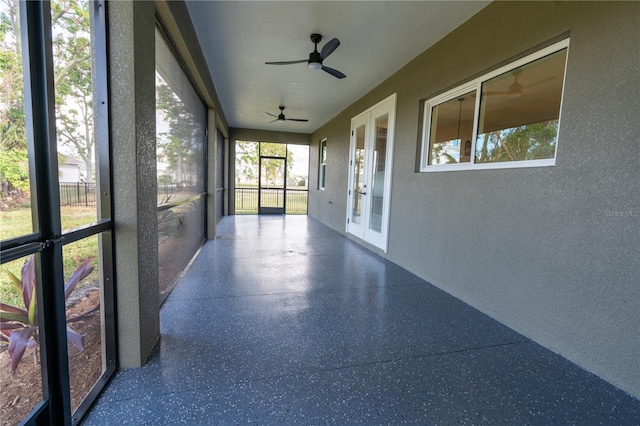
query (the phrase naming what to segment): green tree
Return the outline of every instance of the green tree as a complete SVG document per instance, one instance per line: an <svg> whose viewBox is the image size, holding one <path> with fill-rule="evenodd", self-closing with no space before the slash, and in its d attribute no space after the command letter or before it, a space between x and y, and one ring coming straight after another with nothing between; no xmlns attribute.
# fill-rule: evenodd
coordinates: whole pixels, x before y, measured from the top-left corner
<svg viewBox="0 0 640 426"><path fill-rule="evenodd" d="M93 157L94 147L91 72L90 21L88 3L74 0L59 0L51 3L54 59L54 80L58 139L62 145L69 146L85 163L88 181L92 179ZM24 90L19 20L19 0L1 0L0 6L0 183L3 194L11 190L29 191L29 178L26 128L26 120L24 108Z"/></svg>
<svg viewBox="0 0 640 426"><path fill-rule="evenodd" d="M262 143L242 141L236 141L236 177L253 182L258 182L258 170L261 156L286 158L287 170L286 168L287 176L291 175L291 170L294 164L293 153L287 149L287 145L279 143ZM284 179L284 170L281 166L281 162L265 162L263 165L263 180L269 182Z"/></svg>
<svg viewBox="0 0 640 426"><path fill-rule="evenodd" d="M22 62L21 52L20 33L17 0L3 0L0 4L0 144L0 182L2 195L14 190L29 191L27 145L25 125Z"/></svg>
<svg viewBox="0 0 640 426"><path fill-rule="evenodd" d="M250 182L257 185L258 181L259 148L259 143L255 142L237 141L236 144L236 157L235 161L236 165L236 178L238 183L245 182Z"/></svg>
<svg viewBox="0 0 640 426"><path fill-rule="evenodd" d="M70 148L73 154L78 156L85 162L86 181L93 181L93 165L95 140L93 130L93 94L91 80L91 59L90 20L88 2L73 0L58 0L51 3L54 62L54 77L56 108L57 134L59 143Z"/></svg>
<svg viewBox="0 0 640 426"><path fill-rule="evenodd" d="M555 150L558 120L553 120L524 125L506 129L498 130L479 135L476 149L477 157L477 162L496 162L530 160L553 158Z"/></svg>

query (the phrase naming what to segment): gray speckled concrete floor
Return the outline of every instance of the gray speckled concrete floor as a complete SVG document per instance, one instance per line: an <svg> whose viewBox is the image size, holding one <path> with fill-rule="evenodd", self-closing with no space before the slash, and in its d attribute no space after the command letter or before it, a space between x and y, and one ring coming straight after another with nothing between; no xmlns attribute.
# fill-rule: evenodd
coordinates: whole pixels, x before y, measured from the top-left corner
<svg viewBox="0 0 640 426"><path fill-rule="evenodd" d="M143 368L119 371L88 415L82 425L134 424L138 425L293 424L519 424L640 425L640 402L605 382L429 284L392 263L386 261L316 221L303 216L234 216L224 218L218 229L219 237L206 245L161 309L161 339L158 350Z"/></svg>

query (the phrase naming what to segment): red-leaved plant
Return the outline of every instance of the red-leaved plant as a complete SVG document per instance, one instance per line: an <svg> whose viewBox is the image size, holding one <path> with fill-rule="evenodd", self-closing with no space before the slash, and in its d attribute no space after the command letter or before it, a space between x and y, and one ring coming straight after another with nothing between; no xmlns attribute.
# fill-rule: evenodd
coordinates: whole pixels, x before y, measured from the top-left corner
<svg viewBox="0 0 640 426"><path fill-rule="evenodd" d="M24 309L0 302L0 344L8 346L8 351L11 358L11 372L15 373L27 347L36 347L38 343L38 337L36 291L36 279L34 259L32 255L23 266L21 272L21 279L17 278L12 272L6 271L14 287L22 295ZM91 264L93 258L87 258L74 272L64 286L65 301L69 297L79 282L91 274L94 268ZM66 325L67 340L80 351L84 351L84 337ZM98 308L95 308L78 316L67 319L67 323L84 319Z"/></svg>

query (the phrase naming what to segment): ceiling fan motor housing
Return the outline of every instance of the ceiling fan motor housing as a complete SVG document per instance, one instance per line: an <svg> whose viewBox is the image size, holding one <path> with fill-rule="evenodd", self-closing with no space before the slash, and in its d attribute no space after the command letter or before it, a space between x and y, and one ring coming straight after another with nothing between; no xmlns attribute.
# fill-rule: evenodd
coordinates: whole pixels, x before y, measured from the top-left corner
<svg viewBox="0 0 640 426"><path fill-rule="evenodd" d="M310 38L313 43L316 44L320 43L322 39L322 35L320 34L315 33L310 35Z"/></svg>
<svg viewBox="0 0 640 426"><path fill-rule="evenodd" d="M308 67L311 69L320 69L322 66L322 59L320 54L317 49L317 45L322 39L322 35L318 34L310 34L311 41L315 44L314 51L310 53L308 63Z"/></svg>
<svg viewBox="0 0 640 426"><path fill-rule="evenodd" d="M311 52L309 57L308 64L309 68L316 69L320 69L322 66L322 60L319 53L316 48L315 52Z"/></svg>

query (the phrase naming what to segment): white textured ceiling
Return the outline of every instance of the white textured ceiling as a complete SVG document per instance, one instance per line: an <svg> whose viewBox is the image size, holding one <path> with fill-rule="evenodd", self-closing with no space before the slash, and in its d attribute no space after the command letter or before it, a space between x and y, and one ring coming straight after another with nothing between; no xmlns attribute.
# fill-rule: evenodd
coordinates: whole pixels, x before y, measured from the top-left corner
<svg viewBox="0 0 640 426"><path fill-rule="evenodd" d="M231 127L307 133L313 132L488 4L487 1L195 1L188 1L187 5L227 120ZM338 38L342 44L324 61L324 65L342 71L347 77L339 80L320 70L310 70L305 63L285 66L264 65L268 61L306 60L313 47L309 37L311 33L320 33L324 37L317 50L332 38ZM309 122L268 123L273 118L264 113L279 114L278 105L286 106L285 115L289 118L308 118Z"/></svg>

